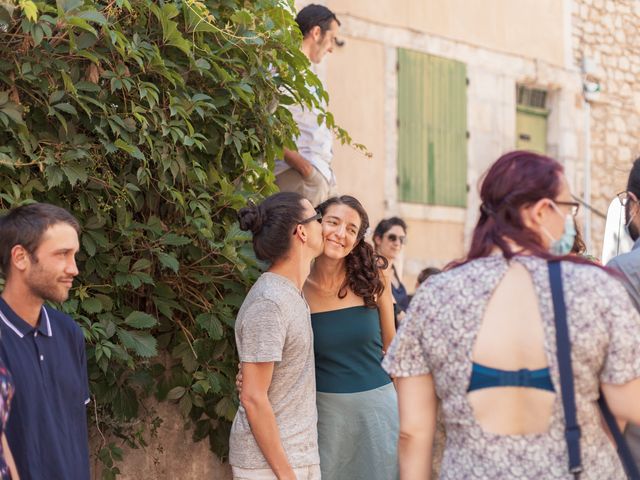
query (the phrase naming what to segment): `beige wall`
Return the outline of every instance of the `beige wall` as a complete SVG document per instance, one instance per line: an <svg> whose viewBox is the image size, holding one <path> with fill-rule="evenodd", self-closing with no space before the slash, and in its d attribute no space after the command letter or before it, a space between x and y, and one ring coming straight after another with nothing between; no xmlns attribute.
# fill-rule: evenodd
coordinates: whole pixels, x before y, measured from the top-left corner
<svg viewBox="0 0 640 480"><path fill-rule="evenodd" d="M360 0L329 0L325 4L337 14L347 14L373 22L433 34L498 51L517 54L525 57L540 59L555 65L565 65L565 48L564 23L565 19L564 0Z"/></svg>
<svg viewBox="0 0 640 480"><path fill-rule="evenodd" d="M403 279L409 292L414 291L417 274L428 265L441 268L451 261L462 257L464 253L464 224L459 222L438 222L434 221L428 222L413 220L407 220L409 240L404 250L405 264L403 274Z"/></svg>
<svg viewBox="0 0 640 480"><path fill-rule="evenodd" d="M339 125L347 130L355 142L365 144L372 157L368 157L353 147L334 144L334 160L333 164L340 194L350 194L358 198L365 207L373 222L384 215L384 181L385 175L384 152L384 81L384 52L381 44L349 38L348 47L338 49L326 59L326 69L325 86L330 93L330 107Z"/></svg>

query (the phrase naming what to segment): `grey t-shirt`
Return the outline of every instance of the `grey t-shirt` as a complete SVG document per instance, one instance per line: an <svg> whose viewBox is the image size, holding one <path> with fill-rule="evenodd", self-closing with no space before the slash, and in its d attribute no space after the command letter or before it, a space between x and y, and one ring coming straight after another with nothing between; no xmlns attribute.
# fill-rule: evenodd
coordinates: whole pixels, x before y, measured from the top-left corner
<svg viewBox="0 0 640 480"><path fill-rule="evenodd" d="M640 312L640 240L636 240L631 251L627 253L619 255L613 258L607 263L607 267L617 270L624 275L623 283L636 309Z"/></svg>
<svg viewBox="0 0 640 480"><path fill-rule="evenodd" d="M242 362L275 362L272 380L267 394L274 412L282 443L290 464L294 468L320 464L317 437L317 420L313 341L309 308L301 293L291 281L277 274L265 272L256 282L247 295L239 311L235 326L235 335L239 357ZM230 465L242 468L270 468L253 435L244 409L241 405L232 424L230 439Z"/></svg>
<svg viewBox="0 0 640 480"><path fill-rule="evenodd" d="M607 267L613 268L623 274L623 283L636 309L640 312L640 240L636 240L631 251L627 253L619 255L613 258L608 262ZM640 425L636 425L629 423L626 428L625 432L625 438L629 446L636 463L640 466Z"/></svg>

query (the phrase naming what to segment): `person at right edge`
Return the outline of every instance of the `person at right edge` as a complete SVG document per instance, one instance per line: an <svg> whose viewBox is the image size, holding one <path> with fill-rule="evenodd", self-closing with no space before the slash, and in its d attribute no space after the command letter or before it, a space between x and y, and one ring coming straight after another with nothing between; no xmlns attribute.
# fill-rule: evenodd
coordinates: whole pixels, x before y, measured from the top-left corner
<svg viewBox="0 0 640 480"><path fill-rule="evenodd" d="M627 231L634 242L631 252L616 256L608 262L607 266L622 273L624 285L636 309L640 312L640 207L639 203L640 193L640 157L634 161L629 176L626 191L619 193L618 197L625 208L626 224ZM636 463L640 466L640 425L628 424L625 430L625 437Z"/></svg>
<svg viewBox="0 0 640 480"><path fill-rule="evenodd" d="M318 115L322 112L317 108L308 109L296 104L288 107L299 129L299 135L295 140L297 150L284 149L284 160L277 160L275 167L276 183L281 191L297 192L306 198L315 206L336 194L336 181L331 165L333 154L332 149L333 137L331 132L324 122L318 124ZM312 64L319 64L327 54L332 52L340 24L335 14L325 6L312 4L301 9L296 18L303 37L301 50Z"/></svg>

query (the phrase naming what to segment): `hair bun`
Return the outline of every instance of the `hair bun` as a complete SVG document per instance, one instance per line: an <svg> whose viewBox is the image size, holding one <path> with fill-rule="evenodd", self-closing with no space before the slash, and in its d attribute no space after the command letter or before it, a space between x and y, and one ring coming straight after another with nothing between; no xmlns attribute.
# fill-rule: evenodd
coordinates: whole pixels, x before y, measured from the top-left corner
<svg viewBox="0 0 640 480"><path fill-rule="evenodd" d="M245 231L250 230L254 235L260 232L262 229L264 221L264 216L259 206L253 205L239 209L238 216L240 228Z"/></svg>

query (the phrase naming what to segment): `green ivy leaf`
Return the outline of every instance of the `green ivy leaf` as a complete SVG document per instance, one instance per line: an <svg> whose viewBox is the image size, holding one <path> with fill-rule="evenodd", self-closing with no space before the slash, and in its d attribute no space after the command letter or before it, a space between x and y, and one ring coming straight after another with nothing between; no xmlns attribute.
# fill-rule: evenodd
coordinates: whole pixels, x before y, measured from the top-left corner
<svg viewBox="0 0 640 480"><path fill-rule="evenodd" d="M157 319L149 314L139 311L132 311L126 318L124 322L127 325L134 328L141 329L151 328L157 324Z"/></svg>
<svg viewBox="0 0 640 480"><path fill-rule="evenodd" d="M216 315L208 313L202 313L196 317L196 323L206 331L211 339L216 340L222 338L223 332L223 327Z"/></svg>
<svg viewBox="0 0 640 480"><path fill-rule="evenodd" d="M38 8L32 0L20 0L19 3L20 7L23 11L28 20L34 23L37 22L38 12Z"/></svg>
<svg viewBox="0 0 640 480"><path fill-rule="evenodd" d="M163 266L170 269L177 273L180 265L177 259L173 255L162 252L156 252L156 255L160 261Z"/></svg>
<svg viewBox="0 0 640 480"><path fill-rule="evenodd" d="M182 246L191 244L192 240L190 238L172 233L169 233L164 236L160 240L163 245L174 246Z"/></svg>
<svg viewBox="0 0 640 480"><path fill-rule="evenodd" d="M130 154L135 158L142 160L145 158L139 148L126 142L121 139L117 139L114 143L116 147Z"/></svg>
<svg viewBox="0 0 640 480"><path fill-rule="evenodd" d="M152 335L146 332L142 332L127 330L121 328L117 328L117 334L122 343L127 349L131 350L140 357L146 357L144 358L152 357L157 355L157 341Z"/></svg>
<svg viewBox="0 0 640 480"><path fill-rule="evenodd" d="M76 17L84 19L88 21L96 23L100 25L104 25L108 22L104 15L96 10L86 10L76 14Z"/></svg>
<svg viewBox="0 0 640 480"><path fill-rule="evenodd" d="M169 391L167 395L167 399L170 400L177 400L181 398L185 395L186 391L185 387L180 386L176 386Z"/></svg>
<svg viewBox="0 0 640 480"><path fill-rule="evenodd" d="M77 110L70 104L66 102L62 102L64 103L60 103L53 105L53 108L64 112L67 113L77 116Z"/></svg>
<svg viewBox="0 0 640 480"><path fill-rule="evenodd" d="M88 176L84 166L79 164L69 164L61 167L62 170L67 177L69 182L72 186L79 182L82 183L86 182Z"/></svg>
<svg viewBox="0 0 640 480"><path fill-rule="evenodd" d="M7 102L1 109L0 107L0 111L6 115L15 123L20 125L24 125L24 121L22 117L22 107L12 102Z"/></svg>
<svg viewBox="0 0 640 480"><path fill-rule="evenodd" d="M224 397L215 405L215 411L217 415L230 421L234 419L237 409L229 397Z"/></svg>
<svg viewBox="0 0 640 480"><path fill-rule="evenodd" d="M82 308L88 313L93 313L91 314L99 313L102 309L102 304L99 299L92 297L82 300L81 304Z"/></svg>

